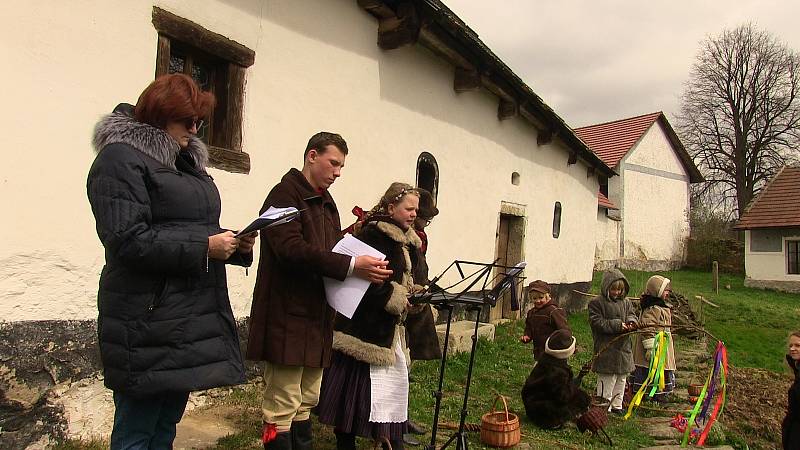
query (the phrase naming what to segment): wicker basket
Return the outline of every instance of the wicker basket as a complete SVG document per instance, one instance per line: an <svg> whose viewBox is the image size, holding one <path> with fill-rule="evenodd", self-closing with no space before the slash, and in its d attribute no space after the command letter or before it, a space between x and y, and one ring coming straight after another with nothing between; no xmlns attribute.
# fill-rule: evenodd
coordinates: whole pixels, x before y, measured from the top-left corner
<svg viewBox="0 0 800 450"><path fill-rule="evenodd" d="M481 430L480 432L481 442L489 446L505 448L513 446L519 443L521 438L519 418L516 414L509 412L505 396L499 395L496 398L490 411L482 416L481 421ZM504 407L504 411L495 411L498 399L502 400Z"/></svg>
<svg viewBox="0 0 800 450"><path fill-rule="evenodd" d="M610 402L602 397L594 396L589 409L576 420L577 427L581 433L588 431L595 435L602 433L613 448L613 442L603 429L608 424L608 417L607 412Z"/></svg>
<svg viewBox="0 0 800 450"><path fill-rule="evenodd" d="M689 396L696 397L700 395L702 391L703 385L701 384L689 384L687 387L687 391L689 395Z"/></svg>

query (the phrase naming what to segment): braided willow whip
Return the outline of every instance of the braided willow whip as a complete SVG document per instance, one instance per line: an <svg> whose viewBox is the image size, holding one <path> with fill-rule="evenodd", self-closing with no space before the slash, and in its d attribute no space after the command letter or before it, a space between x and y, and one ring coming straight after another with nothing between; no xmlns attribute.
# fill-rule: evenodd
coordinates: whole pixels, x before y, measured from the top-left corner
<svg viewBox="0 0 800 450"><path fill-rule="evenodd" d="M634 330L622 332L613 338L597 351L589 361L584 365L582 370L585 369L591 370L591 369L596 358L610 347L613 343L622 338L635 334L641 333L641 330L652 328L686 329L699 332L704 334L716 341L722 341L703 328L697 325L680 325L658 324L644 326L638 327Z"/></svg>

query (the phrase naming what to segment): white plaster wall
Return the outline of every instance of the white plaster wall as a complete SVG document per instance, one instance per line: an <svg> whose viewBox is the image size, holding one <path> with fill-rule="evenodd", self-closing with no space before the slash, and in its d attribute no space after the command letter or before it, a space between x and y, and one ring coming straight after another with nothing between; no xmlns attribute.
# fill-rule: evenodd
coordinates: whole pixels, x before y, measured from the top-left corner
<svg viewBox="0 0 800 450"><path fill-rule="evenodd" d="M626 170L625 177L626 206L624 213L624 258L655 260L679 260L683 258L683 253L688 232L687 208L688 202L688 188L685 182Z"/></svg>
<svg viewBox="0 0 800 450"><path fill-rule="evenodd" d="M637 164L688 177L682 164L665 133L665 132L659 121L656 121L647 131L636 146L628 153L624 159L624 164Z"/></svg>
<svg viewBox="0 0 800 450"><path fill-rule="evenodd" d="M496 120L497 99L484 92L456 94L452 89L453 68L418 46L383 52L375 45L377 21L350 0L280 1L263 2L207 1L203 5L179 0L158 0L156 5L248 46L256 52L256 63L247 70L243 146L250 155L253 168L248 176L211 170L223 199L222 225L234 228L244 225L257 213L267 192L291 166L300 167L307 137L320 130L340 132L351 147L342 176L332 188L345 226L353 219L349 212L353 205L370 207L392 180L414 183L417 154L426 150L436 157L440 168L439 205L441 212L430 228L429 264L433 275L454 259L492 261L501 200L525 205L528 214L524 254L529 263L528 276L555 282L590 281L594 252L597 179L587 178L584 164L566 166L567 154L558 141L537 148L535 130L521 119ZM152 3L84 0L71 2L37 1L0 5L0 14L16 27L0 29L4 60L16 61L15 71L5 72L6 96L0 119L6 126L0 140L5 157L0 186L0 207L7 212L0 226L0 318L7 320L77 319L95 318L97 280L104 258L85 193L85 177L94 156L89 143L94 123L121 101L133 102L153 77L157 35L151 23ZM243 268L229 268L230 296L237 316L248 315L255 272L246 277ZM553 202L562 202L561 237L552 239ZM522 174L518 187L510 183L512 171Z"/></svg>
<svg viewBox="0 0 800 450"><path fill-rule="evenodd" d="M789 281L800 282L800 275L787 273L786 239L795 240L800 239L800 235L796 235L792 234L783 236L782 249L780 252L755 252L751 250L751 233L758 233L762 230L745 230L745 268L747 277L755 280L774 281Z"/></svg>
<svg viewBox="0 0 800 450"><path fill-rule="evenodd" d="M620 222L615 220L609 219L604 208L597 208L596 242L595 261L612 261L619 259L619 228Z"/></svg>
<svg viewBox="0 0 800 450"><path fill-rule="evenodd" d="M685 256L685 242L689 234L689 187L688 176L671 146L660 124L656 122L645 134L637 145L628 154L620 164L624 173L621 181L623 188L622 216L623 222L624 258L666 261L684 260ZM643 173L640 168L632 169L631 165L653 169L657 173Z"/></svg>

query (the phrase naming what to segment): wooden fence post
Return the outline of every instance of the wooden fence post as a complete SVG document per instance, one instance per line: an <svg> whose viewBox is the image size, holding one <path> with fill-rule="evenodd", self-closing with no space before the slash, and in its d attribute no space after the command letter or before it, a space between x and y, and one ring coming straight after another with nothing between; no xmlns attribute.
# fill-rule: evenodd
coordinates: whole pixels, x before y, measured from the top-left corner
<svg viewBox="0 0 800 450"><path fill-rule="evenodd" d="M712 271L713 285L714 291L717 295L719 292L719 267L718 260L717 262L716 260L712 262Z"/></svg>

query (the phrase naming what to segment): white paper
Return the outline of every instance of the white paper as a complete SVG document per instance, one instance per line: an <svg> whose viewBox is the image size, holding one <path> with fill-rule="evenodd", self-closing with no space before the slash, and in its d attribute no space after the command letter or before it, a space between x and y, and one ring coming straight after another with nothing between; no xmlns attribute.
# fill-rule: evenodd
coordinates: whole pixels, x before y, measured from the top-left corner
<svg viewBox="0 0 800 450"><path fill-rule="evenodd" d="M323 278L327 301L331 307L346 317L351 318L360 303L370 284L369 280L354 276L349 276L343 281L341 281L326 277ZM381 259L386 258L384 254L347 233L334 247L332 251L336 253L352 256L354 257L366 255L375 257Z"/></svg>
<svg viewBox="0 0 800 450"><path fill-rule="evenodd" d="M286 223L296 218L301 210L294 207L276 208L271 206L250 224L246 227L238 232L235 236L236 238L254 231Z"/></svg>
<svg viewBox="0 0 800 450"><path fill-rule="evenodd" d="M270 206L259 218L274 220L286 216L290 215L298 211L296 207L275 208L277 207Z"/></svg>

